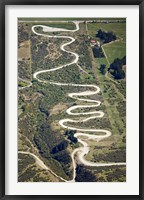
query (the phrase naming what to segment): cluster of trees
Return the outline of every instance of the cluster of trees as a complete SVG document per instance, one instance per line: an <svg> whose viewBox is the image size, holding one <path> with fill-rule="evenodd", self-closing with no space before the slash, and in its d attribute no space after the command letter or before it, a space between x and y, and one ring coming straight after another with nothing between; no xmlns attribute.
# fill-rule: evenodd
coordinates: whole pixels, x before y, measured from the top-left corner
<svg viewBox="0 0 144 200"><path fill-rule="evenodd" d="M22 78L26 80L30 80L31 78L30 63L30 61L26 60L24 61L23 59L22 61L18 61L18 75L21 79Z"/></svg>
<svg viewBox="0 0 144 200"><path fill-rule="evenodd" d="M115 150L111 150L110 152L103 154L105 153L101 153L97 155L97 154L94 155L95 161L98 162L102 161L102 160L106 162L126 162L126 153L125 149L117 149Z"/></svg>
<svg viewBox="0 0 144 200"><path fill-rule="evenodd" d="M124 101L118 101L118 103L116 107L119 113L119 115L121 118L121 119L126 117L126 102Z"/></svg>
<svg viewBox="0 0 144 200"><path fill-rule="evenodd" d="M80 81L80 76L78 68L74 63L73 65L69 66L68 66L57 71L57 74L55 71L48 73L44 73L40 75L39 74L39 78L46 80L50 80L60 82L64 82L68 83L70 82L79 83Z"/></svg>
<svg viewBox="0 0 144 200"><path fill-rule="evenodd" d="M52 158L56 160L58 162L59 162L66 175L70 177L71 179L72 177L72 173L71 162L72 162L70 154L67 150L62 150L64 151L59 151L58 153L52 154Z"/></svg>
<svg viewBox="0 0 144 200"><path fill-rule="evenodd" d="M18 23L18 41L19 43L29 39L29 34L31 30L31 25L29 24L30 25L23 23Z"/></svg>
<svg viewBox="0 0 144 200"><path fill-rule="evenodd" d="M47 54L48 56L47 45L48 44L44 43L40 44L36 46L36 43L33 42L33 40L31 40L32 42L32 46L31 51L32 61L37 62L38 63L41 59L42 61Z"/></svg>
<svg viewBox="0 0 144 200"><path fill-rule="evenodd" d="M95 175L93 174L82 165L77 165L76 170L76 180L75 178L76 182L96 182L97 181Z"/></svg>
<svg viewBox="0 0 144 200"><path fill-rule="evenodd" d="M34 126L35 128L34 124L35 124L32 115L33 117L32 111L30 114L31 109L33 109L33 106L31 105L27 102L26 104L23 104L22 111L23 109L23 113L19 116L21 117L18 118L22 120L19 120L19 127L22 132L22 134L26 136L28 139L32 141L33 139L34 129L35 131Z"/></svg>
<svg viewBox="0 0 144 200"><path fill-rule="evenodd" d="M108 173L107 177L107 181L112 182L118 181L119 182L125 182L126 181L125 178L126 177L125 170L120 168L116 168L113 172L109 173Z"/></svg>
<svg viewBox="0 0 144 200"><path fill-rule="evenodd" d="M18 164L18 171L19 173L23 171L28 165L31 165L35 163L35 162L34 158L28 155L20 154L18 154L19 161Z"/></svg>
<svg viewBox="0 0 144 200"><path fill-rule="evenodd" d="M71 176L71 170L70 166L71 164L71 158L67 150L68 142L62 138L62 136L59 137L57 132L54 132L52 131L50 126L46 123L41 125L37 130L35 133L34 138L34 142L38 149L40 154L49 161L49 164L60 174L62 173L68 175L66 176Z"/></svg>
<svg viewBox="0 0 144 200"><path fill-rule="evenodd" d="M63 145L63 140L65 140L61 137L58 137L57 133L52 131L50 126L47 122L47 120L45 120L45 122L40 125L39 123L39 126L35 132L34 137L34 142L38 149L40 154L44 157L48 159L52 157L51 153L55 153L65 148L65 145Z"/></svg>
<svg viewBox="0 0 144 200"><path fill-rule="evenodd" d="M95 46L91 49L93 50L93 54L95 58L100 58L104 57L103 51L102 51L101 47Z"/></svg>
<svg viewBox="0 0 144 200"><path fill-rule="evenodd" d="M47 119L49 115L49 114L47 106L45 101L40 101L39 106L39 108L40 112L44 113Z"/></svg>
<svg viewBox="0 0 144 200"><path fill-rule="evenodd" d="M76 139L78 138L74 137L74 134L77 132L74 130L67 130L65 133L65 135L67 135L69 140L72 141L70 142L76 144L78 140Z"/></svg>
<svg viewBox="0 0 144 200"><path fill-rule="evenodd" d="M31 52L32 58L31 56L32 62L32 68L34 72L37 71L39 70L37 69L49 69L68 63L73 60L73 55L66 52L61 51L60 48L61 45L64 41L64 39L54 39L54 41L53 42L51 38L49 42L48 43L48 39L42 38L39 39L37 36L33 35L30 37L31 43ZM54 43L51 43L52 42Z"/></svg>
<svg viewBox="0 0 144 200"><path fill-rule="evenodd" d="M63 150L67 148L68 146L68 141L64 140L63 141L54 147L51 152L53 154L58 153L58 152Z"/></svg>
<svg viewBox="0 0 144 200"><path fill-rule="evenodd" d="M100 38L103 42L104 43L108 43L117 39L115 34L111 31L112 32L108 32L102 31L100 28L96 34L96 37Z"/></svg>
<svg viewBox="0 0 144 200"><path fill-rule="evenodd" d="M98 166L100 167L95 168L95 171L97 175L97 182L125 182L126 180L126 171L125 166L112 166L102 167Z"/></svg>
<svg viewBox="0 0 144 200"><path fill-rule="evenodd" d="M21 182L26 182L24 181L28 182L31 180L29 179L31 179L35 176L37 172L34 168L33 166L29 167L24 169L27 169L23 171L25 172L23 173L18 177L18 181Z"/></svg>
<svg viewBox="0 0 144 200"><path fill-rule="evenodd" d="M61 164L64 169L65 166L63 165L69 165L71 161L71 158L67 151L61 151L57 153L52 156L54 159L61 163Z"/></svg>
<svg viewBox="0 0 144 200"><path fill-rule="evenodd" d="M113 63L112 63L108 69L108 71L112 74L115 79L121 79L125 78L125 73L122 67L126 64L126 57L125 55L122 59L116 58L118 59L115 59Z"/></svg>
<svg viewBox="0 0 144 200"><path fill-rule="evenodd" d="M84 122L79 122L76 124L80 127L87 128L87 127L91 128L95 128L96 127L100 129L104 129L106 127L110 129L111 129L111 125L108 117L105 117L101 119L98 118L97 120L84 121L86 122L82 123Z"/></svg>
<svg viewBox="0 0 144 200"><path fill-rule="evenodd" d="M92 67L91 60L89 52L88 47L89 42L87 36L82 36L82 38L79 38L78 49L77 47L76 52L80 55L79 60L79 65L84 68L90 70L91 70ZM75 42L72 44L75 45Z"/></svg>
<svg viewBox="0 0 144 200"><path fill-rule="evenodd" d="M102 75L103 73L103 76L106 72L106 65L105 64L101 64L100 68L99 69Z"/></svg>

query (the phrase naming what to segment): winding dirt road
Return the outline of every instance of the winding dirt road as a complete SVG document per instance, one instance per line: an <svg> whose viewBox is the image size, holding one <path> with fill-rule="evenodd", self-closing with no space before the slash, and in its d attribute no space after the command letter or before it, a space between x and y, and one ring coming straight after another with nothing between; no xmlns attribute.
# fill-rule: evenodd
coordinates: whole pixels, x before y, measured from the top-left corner
<svg viewBox="0 0 144 200"><path fill-rule="evenodd" d="M51 169L47 167L44 163L39 157L32 153L23 151L18 151L18 153L32 156L35 160L37 164L38 165L43 169L50 171L53 175L65 182L67 182L67 180L66 180L54 173Z"/></svg>
<svg viewBox="0 0 144 200"><path fill-rule="evenodd" d="M43 73L49 73L52 71L56 71L65 67L75 64L79 67L78 64L79 56L78 54L71 51L68 51L64 48L68 45L69 45L75 41L76 40L72 37L68 36L53 36L42 33L37 33L35 29L37 27L41 27L45 33L48 32L62 31L69 32L74 32L79 30L79 21L74 21L75 25L76 25L76 29L72 30L63 29L50 27L41 25L36 25L32 27L32 30L34 34L45 37L50 38L59 38L70 39L70 41L65 43L60 47L62 51L64 51L74 56L75 59L71 62L61 66L56 67L52 69L48 69L35 72L33 75L34 78L38 80L38 81L60 86L69 86L78 87L83 88L81 87L87 88L87 90L83 92L71 93L68 94L68 96L79 101L85 102L84 103L84 105L76 105L71 107L66 110L67 114L75 116L81 116L86 117L84 116L89 115L89 117L87 117L81 120L76 120L68 119L70 118L60 120L59 123L63 128L77 131L74 135L78 140L78 142L82 144L82 146L74 150L71 155L72 159L73 167L73 179L70 181L65 180L61 177L58 178L60 178L64 181L69 182L75 182L76 172L76 168L75 155L77 154L78 158L82 164L86 165L87 166L114 166L125 165L127 164L122 162L118 163L119 162L113 163L94 163L86 160L84 157L90 150L90 149L87 142L89 140L93 140L96 142L109 137L111 136L111 132L107 130L103 129L80 128L77 128L73 126L69 126L68 123L71 122L76 123L81 122L85 122L91 120L91 119L102 118L104 115L103 111L80 112L72 112L75 110L81 108L94 108L100 106L101 102L96 100L88 99L90 98L85 98L85 96L90 96L96 94L100 92L100 88L96 85L84 84L62 83L42 80L37 76ZM31 153L21 152L19 153L24 153L32 155L33 157L39 161L40 166L49 170L52 172L49 168L42 163L38 157ZM86 139L82 139L81 136L85 136ZM54 174L58 177L54 172L52 173ZM88 105L86 104L89 103Z"/></svg>

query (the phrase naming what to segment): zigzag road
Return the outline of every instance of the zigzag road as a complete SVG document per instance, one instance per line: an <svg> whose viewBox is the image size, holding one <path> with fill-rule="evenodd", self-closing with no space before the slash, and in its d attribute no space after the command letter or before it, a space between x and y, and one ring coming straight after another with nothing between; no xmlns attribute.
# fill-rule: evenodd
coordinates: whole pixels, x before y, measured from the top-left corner
<svg viewBox="0 0 144 200"><path fill-rule="evenodd" d="M105 115L102 111L80 112L72 112L75 110L81 108L93 108L97 107L102 103L99 101L86 98L84 96L88 96L96 94L100 92L100 88L96 85L84 84L62 83L42 80L37 76L43 73L49 73L52 71L56 71L65 67L69 66L73 64L77 64L78 65L79 56L78 54L71 51L68 51L64 48L68 45L69 45L75 41L76 40L72 37L68 36L53 36L42 33L37 33L35 30L36 27L41 27L43 30L43 32L54 32L54 31L58 32L62 31L69 32L74 32L79 30L79 21L74 21L75 25L76 25L76 29L72 30L63 29L50 27L49 26L37 25L33 26L32 29L33 33L37 35L49 38L54 38L52 37L59 38L70 39L70 41L65 43L61 46L61 50L73 55L76 58L71 62L66 64L52 69L42 70L34 73L33 76L36 79L40 82L43 82L55 85L62 86L82 87L87 88L87 90L83 92L71 93L68 94L68 96L79 101L81 101L85 103L84 105L79 105L73 106L67 109L66 111L69 115L78 116L84 116L88 115L91 117L87 117L84 119L80 120L76 120L68 119L70 118L60 120L59 123L63 128L71 130L75 130L77 131L74 135L82 145L82 147L80 147L74 150L71 155L72 159L73 167L73 179L70 181L68 181L59 176L63 181L69 182L75 182L76 172L76 168L75 155L77 154L78 158L82 164L86 165L87 166L114 166L125 165L127 164L123 162L117 163L119 162L107 163L96 163L88 161L83 157L90 151L90 149L87 142L89 140L93 140L96 142L109 137L111 136L111 132L107 130L103 129L78 128L74 126L70 126L69 127L68 122L78 123L79 122L84 122L88 121L92 119L101 118ZM35 157L35 159L40 159L39 158L32 154L27 152L24 153L30 154ZM82 139L82 136L85 136L86 139ZM52 173L54 174L58 177L54 172ZM81 98L83 95L84 97L85 98ZM40 165L43 167L45 166ZM53 170L48 169L51 171ZM101 135L99 134L102 133Z"/></svg>

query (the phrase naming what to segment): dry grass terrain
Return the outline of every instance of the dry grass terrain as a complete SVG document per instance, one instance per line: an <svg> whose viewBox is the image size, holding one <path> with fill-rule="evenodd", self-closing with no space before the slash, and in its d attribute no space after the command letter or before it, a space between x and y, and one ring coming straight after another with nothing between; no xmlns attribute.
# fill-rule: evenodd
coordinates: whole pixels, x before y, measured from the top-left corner
<svg viewBox="0 0 144 200"><path fill-rule="evenodd" d="M19 60L26 59L26 60L30 59L30 40L26 40L28 41L25 41L21 43L20 43L19 47L20 46L18 49L18 58Z"/></svg>

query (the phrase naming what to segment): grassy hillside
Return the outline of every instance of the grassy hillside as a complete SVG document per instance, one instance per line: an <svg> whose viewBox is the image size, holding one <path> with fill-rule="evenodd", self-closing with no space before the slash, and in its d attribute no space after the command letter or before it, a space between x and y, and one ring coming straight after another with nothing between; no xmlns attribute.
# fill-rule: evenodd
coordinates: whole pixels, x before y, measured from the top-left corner
<svg viewBox="0 0 144 200"><path fill-rule="evenodd" d="M79 58L78 65L74 64L60 70L47 73L42 73L37 77L46 82L40 82L33 78L33 73L41 70L54 68L73 61L74 57L69 53L63 52L59 47L68 41L68 39L48 38L35 35L31 30L32 26L40 23L36 22L19 22L18 29L19 64L18 66L19 86L24 87L30 80L33 86L24 88L18 91L18 107L19 111L18 122L19 151L24 151L33 153L39 157L54 173L68 180L72 180L73 170L71 154L75 148L82 146L79 142L68 134L66 134L66 130L59 125L59 120L66 118L75 119L81 119L87 116L74 116L66 114L66 109L76 105L83 105L87 102L77 100L69 97L68 93L82 92L91 89L87 87L62 86L49 84L49 80L62 83L71 83L94 84L99 86L101 90L99 94L82 97L101 101L101 105L93 109L79 109L75 112L102 111L106 114L100 119L95 119L81 123L68 123L72 126L78 127L106 129L112 131L112 136L107 139L98 142L91 140L87 141L91 151L84 157L88 160L94 162L125 162L126 156L126 78L118 81L106 73L102 74L100 70L101 65L106 65L106 70L115 58L122 58L126 53L126 45L125 41L126 35L126 23L87 23L88 31L86 31L86 24L81 22L79 31L74 33L56 33L59 35L64 35L66 34L75 38L75 42L65 48L69 51L75 52L79 54ZM100 182L109 181L125 181L126 177L125 173L126 171L125 167L115 167L105 168L87 167L80 165L78 157L76 155L77 173L76 181L81 182L88 181L96 181ZM31 156L19 154L19 181L22 182L43 182L48 181L57 182L61 181L48 171L42 170ZM120 40L103 46L106 56L101 58L94 58L89 37L98 40L95 35L98 29L106 31L113 31ZM63 28L74 29L75 25L73 23L43 22L42 24ZM27 18L26 20L42 20L47 21L48 19Z"/></svg>

